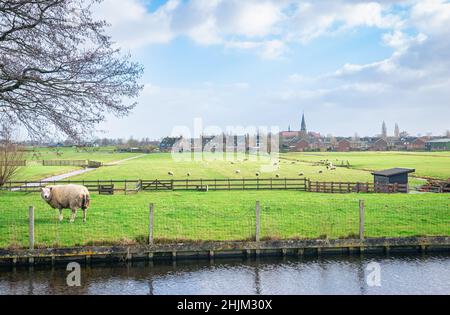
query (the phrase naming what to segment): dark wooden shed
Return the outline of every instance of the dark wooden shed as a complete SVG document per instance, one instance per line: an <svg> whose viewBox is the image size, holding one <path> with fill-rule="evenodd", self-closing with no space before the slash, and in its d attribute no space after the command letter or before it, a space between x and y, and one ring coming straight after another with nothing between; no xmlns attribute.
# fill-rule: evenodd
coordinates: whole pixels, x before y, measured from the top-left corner
<svg viewBox="0 0 450 315"><path fill-rule="evenodd" d="M374 183L383 184L401 184L408 185L409 173L411 173L415 172L415 169L397 168L391 168L393 169L389 169L381 171L373 172L374 178Z"/></svg>

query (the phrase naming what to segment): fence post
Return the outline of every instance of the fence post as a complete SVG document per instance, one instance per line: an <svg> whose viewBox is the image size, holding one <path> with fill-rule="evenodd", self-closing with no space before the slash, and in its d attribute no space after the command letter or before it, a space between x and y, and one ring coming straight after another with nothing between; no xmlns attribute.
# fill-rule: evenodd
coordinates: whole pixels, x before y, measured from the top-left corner
<svg viewBox="0 0 450 315"><path fill-rule="evenodd" d="M154 220L154 205L152 202L149 207L149 245L153 245L153 238Z"/></svg>
<svg viewBox="0 0 450 315"><path fill-rule="evenodd" d="M31 206L29 208L29 249L32 250L34 249L34 240L35 242L34 231L34 208L35 207Z"/></svg>
<svg viewBox="0 0 450 315"><path fill-rule="evenodd" d="M364 240L364 220L365 208L365 204L364 200L360 200L359 203L359 236L360 240Z"/></svg>
<svg viewBox="0 0 450 315"><path fill-rule="evenodd" d="M260 241L260 202L258 201L256 201L256 220L255 241L258 242Z"/></svg>

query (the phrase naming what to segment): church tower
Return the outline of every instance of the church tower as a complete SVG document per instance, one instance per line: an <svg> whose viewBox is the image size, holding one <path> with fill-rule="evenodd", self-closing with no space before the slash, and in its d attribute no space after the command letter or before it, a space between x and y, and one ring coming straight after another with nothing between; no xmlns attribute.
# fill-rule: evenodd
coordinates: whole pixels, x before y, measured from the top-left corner
<svg viewBox="0 0 450 315"><path fill-rule="evenodd" d="M303 112L301 124L301 128L300 132L301 136L306 136L307 134L307 129L305 119L304 113Z"/></svg>

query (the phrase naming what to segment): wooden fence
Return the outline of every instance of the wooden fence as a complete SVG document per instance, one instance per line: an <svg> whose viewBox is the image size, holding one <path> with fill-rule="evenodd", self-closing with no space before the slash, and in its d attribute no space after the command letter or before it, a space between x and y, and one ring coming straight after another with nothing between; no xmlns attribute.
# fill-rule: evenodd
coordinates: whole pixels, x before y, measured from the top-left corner
<svg viewBox="0 0 450 315"><path fill-rule="evenodd" d="M20 160L16 161L10 161L4 162L6 161L0 161L0 166L6 165L9 166L26 166L26 160Z"/></svg>
<svg viewBox="0 0 450 315"><path fill-rule="evenodd" d="M328 182L308 181L308 190L306 190L310 192L331 193L408 193L408 185L404 184L391 184L373 183L365 182L367 183L355 182Z"/></svg>
<svg viewBox="0 0 450 315"><path fill-rule="evenodd" d="M262 179L256 178L248 179L242 178L244 179L197 179L175 180L150 180L152 181L142 180L138 185L140 190L148 191L181 190L200 191L211 190L215 191L226 190L230 191L233 190L294 190L307 191L307 179L303 178L266 178Z"/></svg>
<svg viewBox="0 0 450 315"><path fill-rule="evenodd" d="M324 182L312 181L305 178L244 178L242 179L195 179L175 180L177 179L155 180L76 180L54 181L20 181L8 182L1 186L0 190L34 192L39 192L41 187L49 185L78 184L86 186L91 191L100 193L105 190L113 192L120 192L129 193L141 191L230 191L257 190L291 190L324 193L404 193L408 192L408 186L399 184L381 184L354 182Z"/></svg>
<svg viewBox="0 0 450 315"><path fill-rule="evenodd" d="M91 167L95 168L99 167L103 165L102 162L93 161L89 160L42 160L42 165L45 166L68 166L87 167Z"/></svg>

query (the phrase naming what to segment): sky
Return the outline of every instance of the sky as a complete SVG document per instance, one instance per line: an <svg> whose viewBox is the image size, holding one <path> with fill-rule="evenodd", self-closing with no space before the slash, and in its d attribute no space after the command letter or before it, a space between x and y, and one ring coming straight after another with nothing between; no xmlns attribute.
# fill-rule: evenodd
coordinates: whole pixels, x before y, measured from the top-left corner
<svg viewBox="0 0 450 315"><path fill-rule="evenodd" d="M443 135L450 126L450 0L396 0L376 1L354 0L328 0L314 1L292 0L105 0L93 9L96 17L107 21L111 26L106 30L117 46L146 68L141 81L144 88L138 100L139 104L128 117L119 119L108 116L108 121L97 128L99 137L148 138L155 139L176 133L181 125L193 131L195 118L201 118L204 126L216 126L224 130L230 126L277 126L282 130L300 130L301 113L305 112L308 130L338 136L366 136L380 134L382 122L386 121L389 134L393 134L395 123L412 135Z"/></svg>

